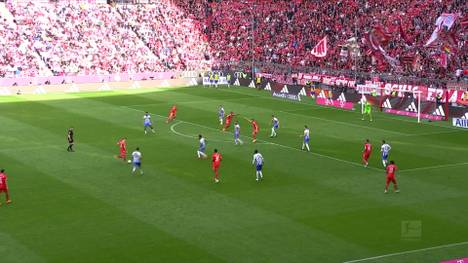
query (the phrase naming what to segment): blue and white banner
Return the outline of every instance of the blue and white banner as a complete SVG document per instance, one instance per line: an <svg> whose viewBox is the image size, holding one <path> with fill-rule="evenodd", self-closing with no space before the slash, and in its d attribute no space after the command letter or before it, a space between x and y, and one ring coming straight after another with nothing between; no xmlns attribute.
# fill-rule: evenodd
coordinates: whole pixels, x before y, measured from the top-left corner
<svg viewBox="0 0 468 263"><path fill-rule="evenodd" d="M273 91L272 94L273 97L276 97L286 99L297 101L301 101L300 94L290 94L279 92Z"/></svg>
<svg viewBox="0 0 468 263"><path fill-rule="evenodd" d="M215 85L215 81L214 80L210 80L210 78L208 77L203 77L203 85ZM228 83L227 78L224 76L220 76L217 84L220 85L227 85Z"/></svg>
<svg viewBox="0 0 468 263"><path fill-rule="evenodd" d="M468 129L468 119L462 118L453 118L452 121L453 126L463 128Z"/></svg>

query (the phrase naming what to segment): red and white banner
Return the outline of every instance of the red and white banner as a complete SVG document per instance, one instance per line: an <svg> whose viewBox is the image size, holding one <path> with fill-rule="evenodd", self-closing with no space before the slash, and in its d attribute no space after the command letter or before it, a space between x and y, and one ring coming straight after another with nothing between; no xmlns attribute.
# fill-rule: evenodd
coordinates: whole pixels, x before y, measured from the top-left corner
<svg viewBox="0 0 468 263"><path fill-rule="evenodd" d="M367 94L372 91L377 87L378 87L377 93L380 95L381 91L385 95L391 95L395 90L398 97L404 97L406 92L414 92L416 93L421 92L421 100L435 102L437 96L441 95L441 102L445 103L447 100L451 103L460 103L460 101L467 101L468 98L464 98L465 90L455 89L442 89L430 88L426 86L418 85L397 84L393 83L375 82L368 81L362 85L354 85L356 81L348 81L345 86L363 91ZM338 82L336 77L334 82L327 84L326 81L320 81L323 83L329 85L336 85ZM322 80L330 80L332 77L323 77Z"/></svg>
<svg viewBox="0 0 468 263"><path fill-rule="evenodd" d="M449 13L445 13L441 15L437 18L436 23L435 22L436 27L431 35L431 36L424 46L428 46L438 39L439 34L442 30L444 26L449 30L450 30L454 23L458 15L457 14Z"/></svg>
<svg viewBox="0 0 468 263"><path fill-rule="evenodd" d="M302 78L298 80L303 81L300 83L304 84L308 79L310 81L323 83L327 85L333 86L334 85L340 85L350 87L354 87L356 83L357 82L353 79L344 77L338 77L321 74L318 74L311 73L307 74L299 74Z"/></svg>
<svg viewBox="0 0 468 263"><path fill-rule="evenodd" d="M428 101L432 102L436 101L436 96L441 96L441 102L444 103L447 101L451 103L456 103L462 99L465 91L453 89L441 89L431 88L424 86L409 85L403 84L399 84L385 83L383 87L385 95L390 95L393 91L397 91L397 95L400 97L403 97L405 92L421 92L421 101Z"/></svg>
<svg viewBox="0 0 468 263"><path fill-rule="evenodd" d="M327 41L327 37L325 36L322 40L321 39L313 49L311 52L315 57L317 57L321 58L326 56L327 54L328 48Z"/></svg>
<svg viewBox="0 0 468 263"><path fill-rule="evenodd" d="M398 97L404 97L406 92L421 93L421 100L426 101L435 102L437 96L441 96L441 102L444 103L448 100L448 102L455 103L459 102L463 98L464 94L464 90L450 89L442 89L430 88L426 86L414 85L387 83L378 82L374 83L369 81L364 85L358 85L360 89L370 89L375 88L376 84L380 88L382 88L381 92L385 95L390 96L395 90Z"/></svg>
<svg viewBox="0 0 468 263"><path fill-rule="evenodd" d="M464 96L465 91L462 86L462 89L456 88L438 89L420 85L414 85L390 83L380 82L376 80L372 81L366 81L365 84L360 85L356 85L356 80L344 77L337 77L323 74L307 73L300 73L295 75L301 85L304 85L306 81L310 81L322 83L329 86L335 86L339 85L360 90L368 94L377 87L379 95L381 91L385 95L391 95L393 91L396 91L398 97L404 97L405 93L410 92L421 92L421 100L434 102L439 94L442 98L441 102L445 103L447 99L451 103L458 103L468 101L467 95Z"/></svg>

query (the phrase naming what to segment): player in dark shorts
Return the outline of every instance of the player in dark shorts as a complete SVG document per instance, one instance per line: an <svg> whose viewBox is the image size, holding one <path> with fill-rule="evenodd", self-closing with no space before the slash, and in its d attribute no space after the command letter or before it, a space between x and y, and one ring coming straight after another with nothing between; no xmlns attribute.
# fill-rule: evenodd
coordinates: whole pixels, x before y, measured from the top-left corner
<svg viewBox="0 0 468 263"><path fill-rule="evenodd" d="M68 146L67 151L70 152L74 152L73 148L74 144L74 133L73 128L69 128L68 131L67 138L68 142Z"/></svg>

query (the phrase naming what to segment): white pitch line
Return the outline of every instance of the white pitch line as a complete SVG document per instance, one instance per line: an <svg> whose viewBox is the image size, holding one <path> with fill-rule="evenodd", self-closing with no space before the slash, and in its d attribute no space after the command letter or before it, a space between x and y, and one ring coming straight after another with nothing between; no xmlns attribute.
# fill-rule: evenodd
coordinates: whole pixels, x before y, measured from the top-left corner
<svg viewBox="0 0 468 263"><path fill-rule="evenodd" d="M284 113L302 117L315 119L324 121L329 122L345 125L349 126L354 127L365 129L382 131L388 133L397 134L395 135L403 136L408 134L404 133L403 133L395 131L378 128L374 127L358 125L358 124L351 123L339 121L327 119L322 118L309 115L298 114L293 112L283 111L280 110L279 112L283 112Z"/></svg>
<svg viewBox="0 0 468 263"><path fill-rule="evenodd" d="M395 256L410 254L420 252L445 248L449 248L459 246L468 245L468 241L463 242L455 243L450 244L437 246L420 249L413 250L383 255L372 257L342 262L345 263L350 263L361 262L378 259Z"/></svg>
<svg viewBox="0 0 468 263"><path fill-rule="evenodd" d="M291 111L294 111L307 110L307 108L303 108L305 109L299 109L287 111L281 111L283 110L278 111L284 113L302 117L315 119L338 124L345 125L353 127L361 128L365 129L376 130L399 135L406 135L406 133L403 133L395 131L389 130L373 127L368 126L364 126L357 124L346 122L339 121L328 119L318 117L309 115L298 114ZM260 96L258 95L250 95L248 96L277 100L277 98ZM294 101L290 102L294 103L311 106L318 106L316 105ZM241 94L242 93L234 92L233 93ZM350 111L346 111L344 112L348 112Z"/></svg>
<svg viewBox="0 0 468 263"><path fill-rule="evenodd" d="M346 163L350 165L362 167L365 167L361 164L357 163L354 162L341 159L326 155L321 154L314 152L308 152L309 154L318 156L329 159L334 160L340 162ZM271 142L268 142L268 143L276 146L285 148L302 152L303 150L289 146ZM367 168L370 169L379 171L383 171L381 169L373 167L368 166Z"/></svg>
<svg viewBox="0 0 468 263"><path fill-rule="evenodd" d="M289 114L303 117L316 119L329 122L345 125L361 128L366 129L377 130L400 135L406 135L406 133L403 133L395 131L378 128L375 127L363 126L357 124L339 121L322 118L313 116L293 113L292 111L280 111L282 110L278 111L281 112ZM319 105L309 104L311 103L306 103L298 101L290 101L288 102L304 105L308 105L309 107L313 107L338 110L346 112L351 112L353 111L338 109L340 108L332 108ZM249 96L268 99L273 100L279 100L276 98L272 97L268 97L257 95L253 95L249 94ZM226 90L220 89L221 91L225 91L238 94L243 94L238 92L234 92L230 90ZM293 111L307 110L307 108L303 108L305 109L297 109Z"/></svg>
<svg viewBox="0 0 468 263"><path fill-rule="evenodd" d="M447 126L437 125L438 122L426 122L424 119L419 123L415 121L413 121L409 119L397 118L398 117L403 117L398 115L392 115L396 117L391 117L391 115L389 114L382 114L378 116L381 117L385 119L389 119L389 120L405 122L419 125L423 125L440 128L455 130L459 131L463 129L455 127L449 126Z"/></svg>
<svg viewBox="0 0 468 263"><path fill-rule="evenodd" d="M362 164L337 158L330 156L317 153L313 152L308 152L308 154L318 156L340 162L355 166L362 167L364 166ZM276 145L274 146L276 146L285 148L302 152L303 150L289 146L276 143L264 140L257 140L266 144ZM181 121L183 122L191 124L196 126L213 130L219 130L208 126L186 121ZM144 112L144 111L129 107L125 106L121 106L135 111ZM377 170L378 171L382 171L382 169L377 168L368 166L367 169ZM154 115L162 117L166 117L161 115L152 113ZM244 137L252 139L251 137L245 136Z"/></svg>
<svg viewBox="0 0 468 263"><path fill-rule="evenodd" d="M196 138L196 136L192 136L180 133L175 130L175 127L180 124L184 122L181 121L176 123L175 123L171 125L170 130L174 133L180 136L193 139L194 138Z"/></svg>
<svg viewBox="0 0 468 263"><path fill-rule="evenodd" d="M463 162L465 163L458 163L452 164L440 165L432 166L422 167L406 169L399 171L402 172L408 172L424 170L429 170L442 168L453 167L459 166L468 165L468 162Z"/></svg>
<svg viewBox="0 0 468 263"><path fill-rule="evenodd" d="M180 124L185 123L187 123L193 125L193 124L188 122L182 121L180 121L171 125L170 130L175 134L184 137L193 139L197 138L197 136L193 136L185 134L182 133L175 130L175 127ZM224 140L210 139L206 140L208 141L221 142L230 143L234 143L234 140ZM266 143L259 143L262 144L268 144ZM204 127L207 128L212 128L210 127ZM195 125L198 126L200 125Z"/></svg>
<svg viewBox="0 0 468 263"><path fill-rule="evenodd" d="M380 114L379 117L395 121L399 121L406 122L414 124L420 124L428 126L436 127L441 128L456 130L460 131L462 129L456 127L448 126L436 125L437 122L424 122L424 120L419 123L415 121L407 119L405 119L390 117L392 115L388 114ZM298 101L291 101L289 102L293 103L312 106L313 107L326 109L342 111L347 112L353 112L351 111L338 108L329 107L320 105L307 103ZM279 100L278 98L264 96L256 95L249 94L250 96L264 98L266 99ZM219 89L222 91L225 91L238 94L245 94L240 92L235 92L232 90Z"/></svg>
<svg viewBox="0 0 468 263"><path fill-rule="evenodd" d="M413 134L409 134L397 136L391 136L390 138L406 137L410 137L427 136L433 135L446 134L455 133L463 131L464 130L448 130L450 131L436 132L421 133Z"/></svg>
<svg viewBox="0 0 468 263"><path fill-rule="evenodd" d="M467 151L468 149L468 148L464 147L463 147L445 146L432 144L426 144L425 147L441 149L446 149L454 151ZM405 142L399 140L393 139L392 140L392 144L398 144L411 145L415 145L415 143ZM408 146L411 147L413 146Z"/></svg>

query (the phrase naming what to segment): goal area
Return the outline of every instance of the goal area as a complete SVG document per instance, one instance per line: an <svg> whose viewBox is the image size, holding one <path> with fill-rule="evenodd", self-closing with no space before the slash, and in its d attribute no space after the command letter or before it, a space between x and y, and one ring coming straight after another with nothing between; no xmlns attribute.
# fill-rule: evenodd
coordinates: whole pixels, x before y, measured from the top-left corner
<svg viewBox="0 0 468 263"><path fill-rule="evenodd" d="M359 100L358 102L361 106L361 112L364 112L364 104L369 103L375 108L377 108L381 111L390 114L412 117L416 119L418 123L424 120L437 121L446 120L448 115L448 108L446 103L442 103L438 100L434 101L429 101L425 100L422 91L412 91L390 90L376 86L368 85L362 86L358 85L356 89Z"/></svg>

